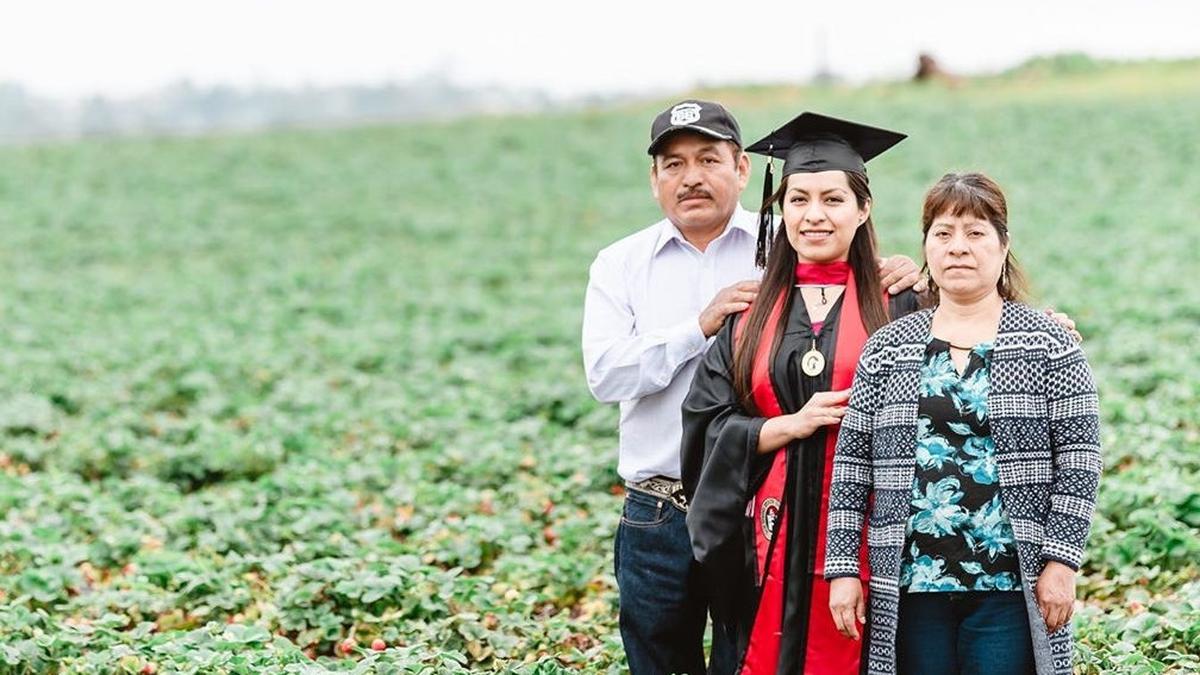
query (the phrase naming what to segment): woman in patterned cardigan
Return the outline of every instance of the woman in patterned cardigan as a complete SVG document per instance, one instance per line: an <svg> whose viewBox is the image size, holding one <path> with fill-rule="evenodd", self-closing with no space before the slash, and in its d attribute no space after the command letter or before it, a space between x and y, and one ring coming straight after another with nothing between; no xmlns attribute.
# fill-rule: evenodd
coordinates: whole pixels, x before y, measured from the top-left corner
<svg viewBox="0 0 1200 675"><path fill-rule="evenodd" d="M869 673L1029 673L1066 675L1072 672L1071 617L1075 580L1090 526L1101 467L1096 389L1085 356L1067 331L1046 315L1019 302L1023 283L1009 249L1006 202L997 184L981 174L947 174L927 194L923 215L924 249L936 305L889 324L870 338L859 360L850 401L836 449L830 501L825 577L832 580L830 603L835 622L846 635L857 635L857 622L867 622ZM868 614L859 577L860 534L869 511L868 544L871 573Z"/></svg>

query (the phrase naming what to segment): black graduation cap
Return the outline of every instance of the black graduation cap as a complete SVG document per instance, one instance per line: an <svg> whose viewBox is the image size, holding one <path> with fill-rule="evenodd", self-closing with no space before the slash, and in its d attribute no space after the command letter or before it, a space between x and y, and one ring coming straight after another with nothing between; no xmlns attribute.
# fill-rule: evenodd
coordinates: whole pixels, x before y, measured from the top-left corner
<svg viewBox="0 0 1200 675"><path fill-rule="evenodd" d="M866 175L865 163L904 140L908 136L896 132L810 112L805 112L747 147L746 151L769 156L764 182L763 203L756 259L760 267L765 267L766 247L772 228L773 208L769 201L774 191L771 158L784 159L781 178L796 173L807 173L835 170L850 171Z"/></svg>

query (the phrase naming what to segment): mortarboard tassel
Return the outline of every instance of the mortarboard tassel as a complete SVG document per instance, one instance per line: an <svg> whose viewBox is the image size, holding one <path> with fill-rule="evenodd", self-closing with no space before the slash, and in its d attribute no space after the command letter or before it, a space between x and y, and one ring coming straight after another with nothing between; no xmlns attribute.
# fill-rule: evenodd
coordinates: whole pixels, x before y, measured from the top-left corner
<svg viewBox="0 0 1200 675"><path fill-rule="evenodd" d="M762 204L760 208L759 228L757 240L755 259L756 264L760 269L765 269L769 243L773 227L773 205L771 201L774 191L772 161L769 148L765 174Z"/></svg>

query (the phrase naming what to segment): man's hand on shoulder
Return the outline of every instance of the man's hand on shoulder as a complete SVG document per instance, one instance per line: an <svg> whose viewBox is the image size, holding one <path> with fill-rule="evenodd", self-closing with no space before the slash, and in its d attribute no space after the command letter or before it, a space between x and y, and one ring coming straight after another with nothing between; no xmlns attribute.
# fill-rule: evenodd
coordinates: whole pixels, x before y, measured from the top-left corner
<svg viewBox="0 0 1200 675"><path fill-rule="evenodd" d="M881 280L881 286L885 288L890 295L895 295L909 288L918 293L924 292L927 288L927 283L913 260L904 255L896 255L879 260L879 265Z"/></svg>
<svg viewBox="0 0 1200 675"><path fill-rule="evenodd" d="M756 297L759 287L759 282L747 280L736 283L719 291L710 303L701 313L699 317L700 327L705 337L711 337L719 331L726 317L730 314L743 311L749 307Z"/></svg>
<svg viewBox="0 0 1200 675"><path fill-rule="evenodd" d="M1071 319L1069 315L1057 311L1053 308L1047 308L1044 311L1048 316L1058 323L1074 338L1077 343L1081 343L1083 339L1081 333L1077 330L1075 321Z"/></svg>

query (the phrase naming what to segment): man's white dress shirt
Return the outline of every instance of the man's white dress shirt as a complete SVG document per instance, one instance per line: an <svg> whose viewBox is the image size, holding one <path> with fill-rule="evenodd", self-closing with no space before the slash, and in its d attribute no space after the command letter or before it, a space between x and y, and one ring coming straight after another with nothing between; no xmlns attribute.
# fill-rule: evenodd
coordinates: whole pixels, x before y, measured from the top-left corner
<svg viewBox="0 0 1200 675"><path fill-rule="evenodd" d="M709 344L699 325L699 315L720 290L739 281L760 279L761 273L754 263L758 215L739 207L723 233L702 252L692 246L669 220L664 219L601 250L592 264L586 296L582 336L582 350L589 389L600 402L620 402L619 474L626 480L635 482L657 475L678 479L680 472L681 409L699 359Z"/></svg>

